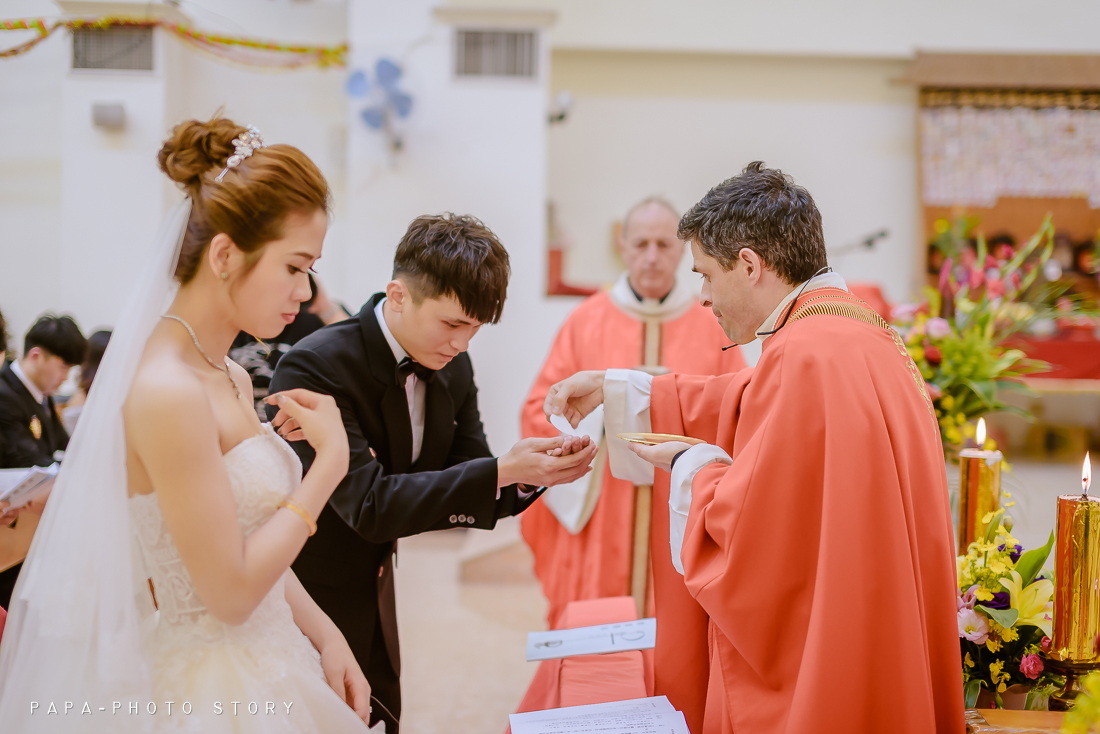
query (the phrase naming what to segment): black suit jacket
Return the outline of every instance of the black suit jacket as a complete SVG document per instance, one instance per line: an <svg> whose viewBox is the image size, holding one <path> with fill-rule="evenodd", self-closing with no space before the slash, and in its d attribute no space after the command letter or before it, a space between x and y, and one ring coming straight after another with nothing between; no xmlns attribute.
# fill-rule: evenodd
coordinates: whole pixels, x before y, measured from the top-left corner
<svg viewBox="0 0 1100 734"><path fill-rule="evenodd" d="M55 451L65 449L69 439L51 398L47 398L48 408L37 402L26 387L13 372L9 361L0 370L0 443L2 447L0 468L17 468L33 466L48 466L54 462L53 455ZM40 434L36 439L32 425L36 417Z"/></svg>
<svg viewBox="0 0 1100 734"><path fill-rule="evenodd" d="M278 363L271 385L271 393L300 387L333 396L341 411L350 446L350 469L318 519L318 532L310 538L292 567L306 588L343 631L380 700L392 710L384 698L385 682L378 679L381 656L389 658L395 682L400 670L390 561L396 539L431 530L455 527L494 528L498 518L519 513L539 496L520 497L517 485L497 490L497 464L488 446L480 417L472 365L466 353L461 353L426 383L424 433L420 457L412 464L412 431L405 387L397 382L395 357L375 317L374 308L385 294L373 296L356 317L323 328L298 342ZM291 442L307 471L316 454L306 441ZM380 650L375 628L380 626L385 650Z"/></svg>

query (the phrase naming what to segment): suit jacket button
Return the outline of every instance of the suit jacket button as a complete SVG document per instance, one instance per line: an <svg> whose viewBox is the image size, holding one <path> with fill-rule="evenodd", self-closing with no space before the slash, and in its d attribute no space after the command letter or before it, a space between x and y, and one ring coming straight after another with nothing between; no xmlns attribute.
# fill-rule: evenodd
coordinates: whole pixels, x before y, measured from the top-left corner
<svg viewBox="0 0 1100 734"><path fill-rule="evenodd" d="M464 515L459 515L458 518L458 522L461 523L465 523L466 521L466 516Z"/></svg>
<svg viewBox="0 0 1100 734"><path fill-rule="evenodd" d="M467 518L467 522L472 525L473 524L475 523L475 519L471 516L468 516Z"/></svg>
<svg viewBox="0 0 1100 734"><path fill-rule="evenodd" d="M455 515L451 515L449 519L449 520L452 524L457 523L457 516Z"/></svg>

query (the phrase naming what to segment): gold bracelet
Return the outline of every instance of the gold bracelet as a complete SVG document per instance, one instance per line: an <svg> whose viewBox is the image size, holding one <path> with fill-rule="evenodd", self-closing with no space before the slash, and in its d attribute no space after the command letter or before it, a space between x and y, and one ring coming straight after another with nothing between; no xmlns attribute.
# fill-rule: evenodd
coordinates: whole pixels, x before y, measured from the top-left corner
<svg viewBox="0 0 1100 734"><path fill-rule="evenodd" d="M309 536L315 535L317 528L317 524L310 516L308 512L292 499L287 498L279 503L278 508L286 508L299 515L309 528Z"/></svg>

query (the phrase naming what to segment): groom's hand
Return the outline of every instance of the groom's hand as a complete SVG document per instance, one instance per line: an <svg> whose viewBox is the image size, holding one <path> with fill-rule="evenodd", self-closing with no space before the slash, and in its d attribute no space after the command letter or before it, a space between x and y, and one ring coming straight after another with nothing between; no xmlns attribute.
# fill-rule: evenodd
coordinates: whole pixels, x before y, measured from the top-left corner
<svg viewBox="0 0 1100 734"><path fill-rule="evenodd" d="M530 438L518 441L508 453L498 458L498 488L520 483L536 487L549 486L574 481L590 471L590 465L596 454L598 447L586 437L581 438L560 436L555 438ZM576 446L578 441L583 448L567 455L555 456L551 454L566 445Z"/></svg>
<svg viewBox="0 0 1100 734"><path fill-rule="evenodd" d="M603 385L605 372L601 370L592 370L579 372L551 387L544 402L544 412L548 419L553 415L560 415L566 418L575 429L581 420L603 402Z"/></svg>

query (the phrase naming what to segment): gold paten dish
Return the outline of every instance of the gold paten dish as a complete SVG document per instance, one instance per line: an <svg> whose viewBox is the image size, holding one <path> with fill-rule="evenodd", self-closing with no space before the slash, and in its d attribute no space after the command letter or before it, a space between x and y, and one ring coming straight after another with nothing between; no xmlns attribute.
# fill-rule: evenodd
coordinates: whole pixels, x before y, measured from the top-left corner
<svg viewBox="0 0 1100 734"><path fill-rule="evenodd" d="M677 435L652 433L619 433L617 437L628 442L646 445L655 445L670 442L684 442L692 445L706 443L701 439Z"/></svg>

